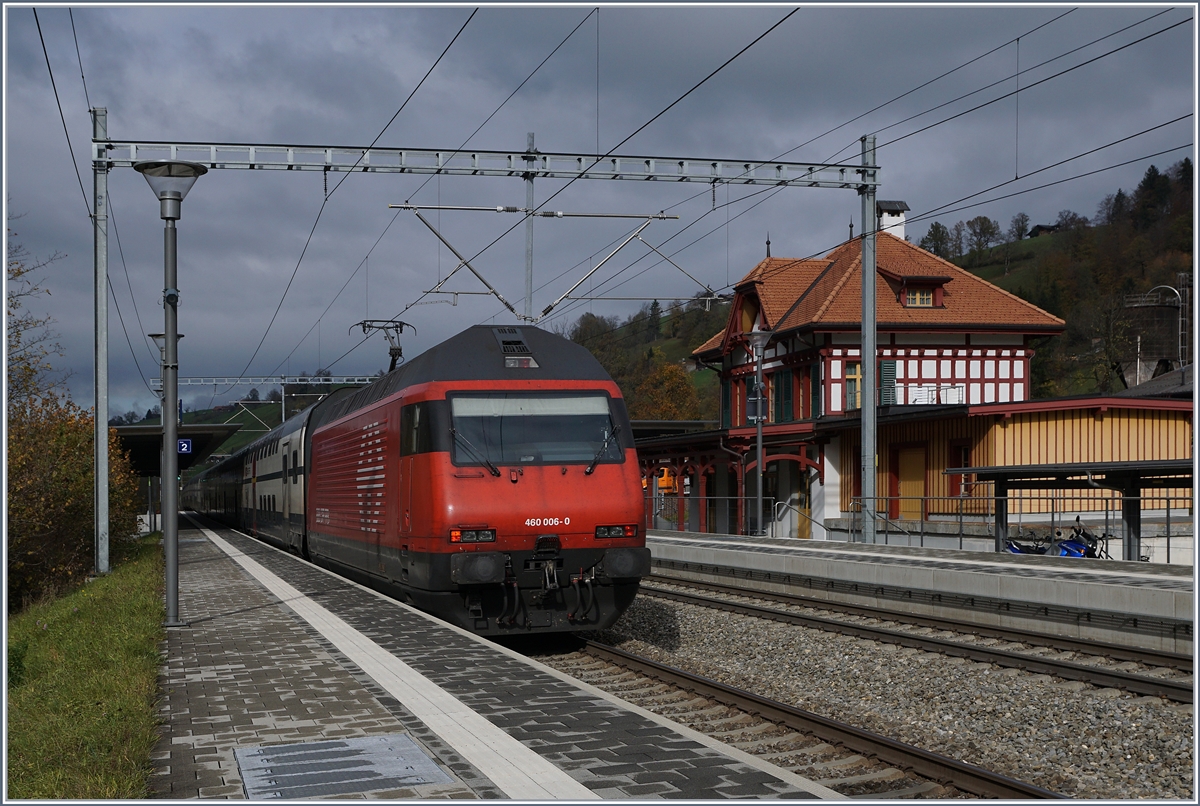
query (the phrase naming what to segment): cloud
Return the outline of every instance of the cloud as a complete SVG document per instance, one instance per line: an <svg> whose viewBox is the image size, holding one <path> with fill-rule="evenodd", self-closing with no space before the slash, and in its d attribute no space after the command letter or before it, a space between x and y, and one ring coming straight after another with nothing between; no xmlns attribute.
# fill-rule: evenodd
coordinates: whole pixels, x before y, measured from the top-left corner
<svg viewBox="0 0 1200 806"><path fill-rule="evenodd" d="M879 130L882 197L905 199L916 214L1193 110L1194 55L1187 24L1021 93L913 137L886 142L1014 89L1018 38L1022 70L1161 11L1146 7L1083 7L1035 31L1067 10L1066 6L802 8L780 27L629 141L621 153L698 158L824 160L834 155L856 164L861 134ZM522 179L213 170L196 184L179 221L181 373L186 376L313 370L342 356L363 338L356 321L400 315L417 328L402 337L409 357L479 321L513 321L500 304L464 269L447 286L461 295L422 296L458 262L412 214L387 209L390 201L489 206L525 204ZM84 7L73 14L91 103L108 108L110 137L166 141L362 145L380 133L472 11L461 7ZM543 151L590 153L615 146L789 12L780 6L603 7L597 18L585 7L484 7L379 141L391 147L455 149L583 19L583 25L474 138L469 148L522 151L530 131ZM80 194L31 12L8 9L6 81L5 171L10 212L22 213L18 238L33 254L68 253L47 276L46 310L57 318L77 400L92 399L92 231L84 208L91 195L90 126L67 10L38 10L86 193ZM682 219L653 223L644 235L700 280L719 288L740 277L763 255L769 231L774 255L822 254L859 226L859 198L852 192L719 185L688 184L537 180L535 198L554 209L618 213L676 212ZM153 401L142 380L159 371L141 332L161 330L162 224L145 181L125 168L111 172L110 279L134 351L110 308L110 408L146 410ZM634 225L618 218L535 222L535 310L540 310L604 257ZM446 212L426 214L449 240L476 266L520 311L524 292L524 227L514 215ZM1005 223L1019 210L1042 222L1067 207L1089 216L1103 195L1138 184L1148 161L943 218L946 223L984 213ZM690 297L695 284L635 241L584 286L615 296ZM1037 176L1038 185L1191 141L1195 123L1188 121ZM1187 8L1177 10L1022 76L1022 87L1188 17ZM334 372L372 372L386 364L386 345L378 335L334 365ZM587 309L624 316L642 304L636 300L563 305L567 318ZM994 53L853 122L867 111L995 48ZM883 128L998 80L998 86L906 123ZM1175 152L1153 160L1163 168L1188 152ZM314 232L317 211L336 185Z"/></svg>

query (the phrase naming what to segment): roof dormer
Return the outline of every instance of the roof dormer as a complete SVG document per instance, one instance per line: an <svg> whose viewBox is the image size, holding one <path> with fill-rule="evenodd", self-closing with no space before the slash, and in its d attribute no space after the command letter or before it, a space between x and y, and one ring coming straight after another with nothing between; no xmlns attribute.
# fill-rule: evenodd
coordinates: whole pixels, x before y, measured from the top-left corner
<svg viewBox="0 0 1200 806"><path fill-rule="evenodd" d="M953 278L943 275L902 275L881 268L877 271L888 283L898 302L903 308L944 308L945 284Z"/></svg>

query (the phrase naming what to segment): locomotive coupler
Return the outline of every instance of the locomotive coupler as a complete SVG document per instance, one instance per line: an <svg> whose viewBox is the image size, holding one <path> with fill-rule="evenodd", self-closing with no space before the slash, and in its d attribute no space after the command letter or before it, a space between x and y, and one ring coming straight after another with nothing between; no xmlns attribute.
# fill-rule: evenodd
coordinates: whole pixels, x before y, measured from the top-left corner
<svg viewBox="0 0 1200 806"><path fill-rule="evenodd" d="M556 569L556 561L552 559L543 563L543 567L544 583L543 587L545 591L551 591L559 589L560 586L558 581Z"/></svg>

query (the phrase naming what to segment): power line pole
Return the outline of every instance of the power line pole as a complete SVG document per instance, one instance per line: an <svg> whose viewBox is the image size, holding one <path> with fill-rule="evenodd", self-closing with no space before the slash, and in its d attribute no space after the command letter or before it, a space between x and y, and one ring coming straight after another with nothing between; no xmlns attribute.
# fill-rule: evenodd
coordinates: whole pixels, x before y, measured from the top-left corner
<svg viewBox="0 0 1200 806"><path fill-rule="evenodd" d="M109 573L109 527L108 380L107 264L108 260L107 225L107 174L110 167L101 150L93 161L94 179L94 308L95 312L94 391L94 572L98 575ZM93 141L107 140L107 125L106 108L92 108Z"/></svg>
<svg viewBox="0 0 1200 806"><path fill-rule="evenodd" d="M875 136L868 135L861 138L862 148L862 177L864 181L859 190L862 201L862 253L861 257L862 283L861 363L862 371L861 411L861 462L863 529L863 542L874 543L876 538L876 475L877 471L876 408L876 352L876 232L877 228L876 197Z"/></svg>

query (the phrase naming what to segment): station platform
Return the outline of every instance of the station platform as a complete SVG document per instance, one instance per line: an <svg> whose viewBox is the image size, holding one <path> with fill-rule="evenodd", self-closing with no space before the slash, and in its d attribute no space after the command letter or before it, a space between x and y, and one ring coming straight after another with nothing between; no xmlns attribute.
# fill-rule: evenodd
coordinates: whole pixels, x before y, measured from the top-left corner
<svg viewBox="0 0 1200 806"><path fill-rule="evenodd" d="M153 759L152 789L158 798L343 799L457 798L564 799L843 798L833 791L577 681L509 649L466 632L236 532L209 528L187 518L180 527L180 618L187 626L168 630L160 685L163 726Z"/></svg>
<svg viewBox="0 0 1200 806"><path fill-rule="evenodd" d="M701 581L729 583L775 592L789 592L836 601L929 615L1182 654L1192 653L1195 603L1194 567L1094 559L1034 556L844 542L659 531L647 533L655 571Z"/></svg>

